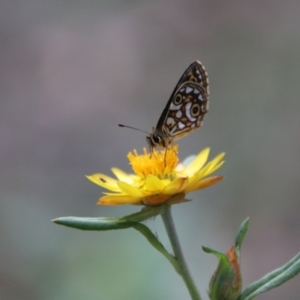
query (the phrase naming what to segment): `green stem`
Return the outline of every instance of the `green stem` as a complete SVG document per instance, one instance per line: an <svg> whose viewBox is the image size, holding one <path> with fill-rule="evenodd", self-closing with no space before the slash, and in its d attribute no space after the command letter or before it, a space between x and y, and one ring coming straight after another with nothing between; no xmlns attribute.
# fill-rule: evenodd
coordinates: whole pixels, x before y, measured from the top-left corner
<svg viewBox="0 0 300 300"><path fill-rule="evenodd" d="M180 274L182 277L187 287L192 299L195 300L200 300L202 299L193 280L189 271L185 260L182 252L177 234L175 228L173 220L171 213L171 206L167 206L166 210L161 214L166 230L172 246L175 257L181 267L181 271Z"/></svg>

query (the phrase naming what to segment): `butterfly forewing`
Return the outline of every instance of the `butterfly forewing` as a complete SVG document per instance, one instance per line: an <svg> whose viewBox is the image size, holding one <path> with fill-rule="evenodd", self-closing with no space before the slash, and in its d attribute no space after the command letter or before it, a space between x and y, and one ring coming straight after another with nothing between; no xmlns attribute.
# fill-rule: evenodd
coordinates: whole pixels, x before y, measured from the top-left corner
<svg viewBox="0 0 300 300"><path fill-rule="evenodd" d="M209 95L209 82L207 73L204 67L201 62L197 61L195 61L189 66L183 74L175 87L173 92L171 96L172 97L178 89L183 83L191 81L192 82L202 85L206 91L207 95Z"/></svg>

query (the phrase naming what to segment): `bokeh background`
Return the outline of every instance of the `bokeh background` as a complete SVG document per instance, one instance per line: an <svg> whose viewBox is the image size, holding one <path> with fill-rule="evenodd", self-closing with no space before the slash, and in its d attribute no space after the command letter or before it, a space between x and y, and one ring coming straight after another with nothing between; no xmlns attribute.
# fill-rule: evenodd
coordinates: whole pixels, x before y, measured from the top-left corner
<svg viewBox="0 0 300 300"><path fill-rule="evenodd" d="M202 244L225 252L232 244L238 227L246 217L250 216L250 227L242 249L242 273L245 286L286 262L300 251L299 191L300 130L300 1L288 1L183 1L66 1L4 0L0 5L0 134L1 139L0 250L0 300L41 300L155 299L190 299L182 281L165 259L148 244L144 237L132 229L107 232L84 232L55 225L49 220L62 216L121 216L139 211L139 207L100 207L95 204L103 191L85 179L84 175L99 172L109 174L113 165L130 172L126 157L127 152L135 148L140 151L146 145L144 133L116 127L119 122L150 131L157 121L178 79L189 64L196 59L204 63L210 78L210 110L203 127L180 141L180 158L186 157L209 145L212 157L222 151L226 152L226 165L217 173L225 176L225 180L211 188L188 195L195 201L173 207L175 221L191 271L205 300L209 280L217 265L216 257L203 253ZM299 278L295 278L284 285L258 298L264 300L299 299ZM159 218L146 222L163 243L167 241L161 222Z"/></svg>

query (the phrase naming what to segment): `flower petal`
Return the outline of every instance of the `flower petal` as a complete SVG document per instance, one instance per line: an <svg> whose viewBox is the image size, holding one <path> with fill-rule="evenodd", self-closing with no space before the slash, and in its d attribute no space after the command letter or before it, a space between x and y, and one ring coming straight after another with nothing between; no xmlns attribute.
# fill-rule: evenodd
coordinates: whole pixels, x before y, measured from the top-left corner
<svg viewBox="0 0 300 300"><path fill-rule="evenodd" d="M120 192L120 188L118 187L117 182L116 180L108 176L103 174L98 173L96 174L86 176L89 180L98 185L109 190L117 192Z"/></svg>
<svg viewBox="0 0 300 300"><path fill-rule="evenodd" d="M137 177L136 176L132 174L128 174L121 170L117 168L112 168L111 170L113 173L118 179L120 181L127 182L125 183L131 184L133 181L133 177Z"/></svg>
<svg viewBox="0 0 300 300"><path fill-rule="evenodd" d="M211 166L211 162L208 162L203 168L199 170L191 177L190 176L189 185L190 185L196 182L197 182L206 175L206 171L207 173L208 171Z"/></svg>
<svg viewBox="0 0 300 300"><path fill-rule="evenodd" d="M225 153L220 153L222 154L217 155L213 160L209 162L201 169L196 172L190 179L190 184L192 184L198 181L202 178L207 176L212 173L218 169L223 165L224 161L223 161L219 163L220 160L224 157Z"/></svg>
<svg viewBox="0 0 300 300"><path fill-rule="evenodd" d="M214 176L212 177L206 178L202 180L195 182L187 186L186 190L185 191L186 193L197 190L202 189L203 189L216 183L222 180L223 178L223 176Z"/></svg>
<svg viewBox="0 0 300 300"><path fill-rule="evenodd" d="M120 189L123 193L135 198L141 198L145 195L141 192L141 190L125 182L119 181L117 183Z"/></svg>
<svg viewBox="0 0 300 300"><path fill-rule="evenodd" d="M214 172L222 166L225 162L226 161L222 161L220 162L216 165L212 167L211 165L209 169L206 173L205 171L205 174L204 176L206 176Z"/></svg>
<svg viewBox="0 0 300 300"><path fill-rule="evenodd" d="M107 195L100 198L97 204L106 205L115 205L132 204L140 204L141 199L132 197L129 195L124 195L117 194L115 195Z"/></svg>
<svg viewBox="0 0 300 300"><path fill-rule="evenodd" d="M196 171L201 169L206 162L210 151L210 148L206 148L202 150L188 166L184 169L183 173L187 175L188 176L193 176Z"/></svg>
<svg viewBox="0 0 300 300"><path fill-rule="evenodd" d="M165 187L162 192L163 194L167 194L170 195L179 193L184 190L187 186L189 181L189 178L187 177L177 177L166 186Z"/></svg>
<svg viewBox="0 0 300 300"><path fill-rule="evenodd" d="M161 191L164 187L166 184L165 182L161 180L157 177L152 175L148 175L146 179L145 184L143 187L143 189L148 191L150 192L154 192Z"/></svg>
<svg viewBox="0 0 300 300"><path fill-rule="evenodd" d="M214 159L209 162L210 166L205 175L205 176L213 172L209 171L212 169L224 158L225 154L224 152L219 154L214 158Z"/></svg>

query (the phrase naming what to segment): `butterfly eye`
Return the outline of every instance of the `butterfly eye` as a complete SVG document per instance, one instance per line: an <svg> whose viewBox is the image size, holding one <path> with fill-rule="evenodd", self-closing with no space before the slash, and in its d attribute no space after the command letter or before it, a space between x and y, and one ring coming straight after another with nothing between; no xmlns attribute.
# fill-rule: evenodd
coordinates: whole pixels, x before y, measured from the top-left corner
<svg viewBox="0 0 300 300"><path fill-rule="evenodd" d="M182 97L179 93L174 99L173 101L175 105L177 105L181 104L182 100Z"/></svg>
<svg viewBox="0 0 300 300"><path fill-rule="evenodd" d="M192 117L197 117L199 115L200 111L200 105L197 103L196 103L192 105L191 109L191 113Z"/></svg>
<svg viewBox="0 0 300 300"><path fill-rule="evenodd" d="M152 139L155 144L159 144L161 141L161 137L156 135L153 135Z"/></svg>

